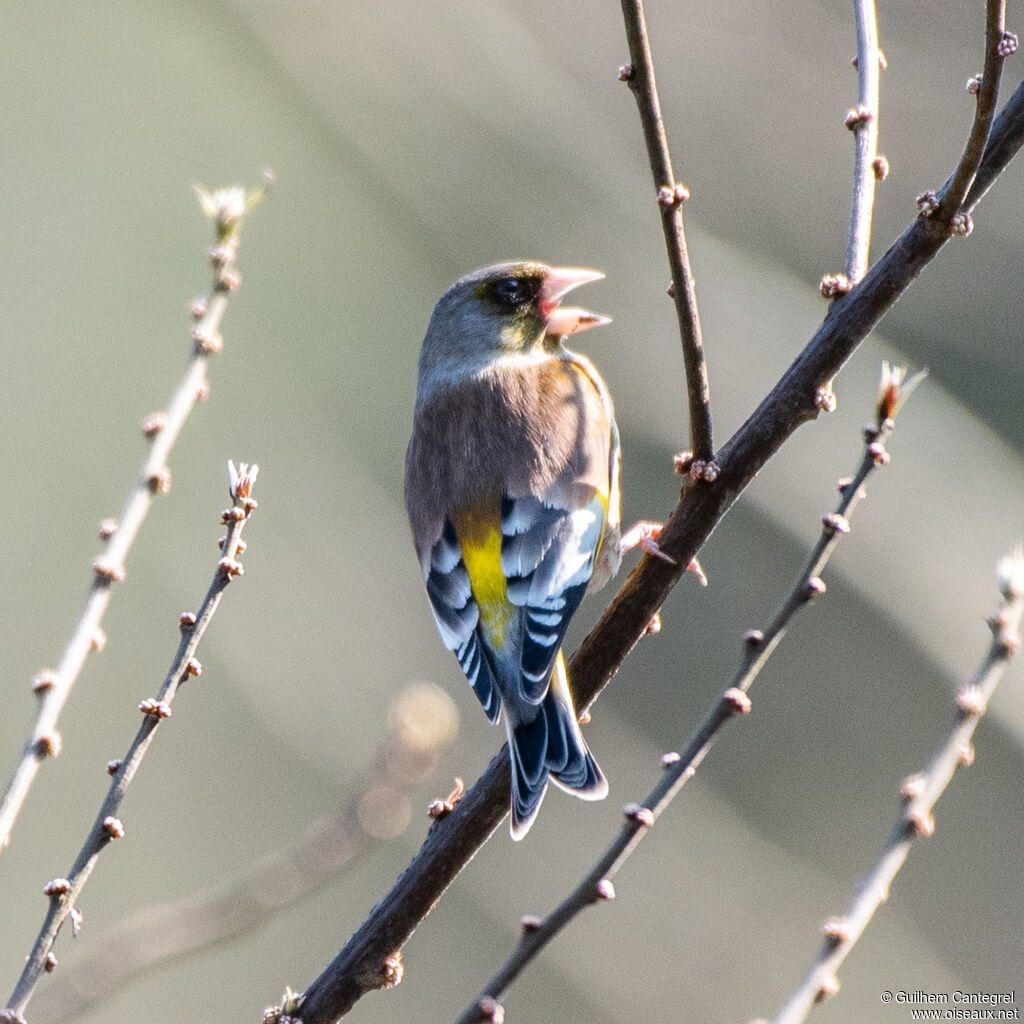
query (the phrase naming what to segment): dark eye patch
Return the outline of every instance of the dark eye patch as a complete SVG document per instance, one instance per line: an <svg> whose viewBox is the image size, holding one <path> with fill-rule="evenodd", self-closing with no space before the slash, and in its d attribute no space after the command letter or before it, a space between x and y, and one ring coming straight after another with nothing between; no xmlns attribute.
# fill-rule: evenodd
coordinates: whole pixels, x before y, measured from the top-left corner
<svg viewBox="0 0 1024 1024"><path fill-rule="evenodd" d="M497 279L491 286L490 290L494 299L502 305L510 308L514 308L530 303L535 299L540 283L534 279L509 276Z"/></svg>

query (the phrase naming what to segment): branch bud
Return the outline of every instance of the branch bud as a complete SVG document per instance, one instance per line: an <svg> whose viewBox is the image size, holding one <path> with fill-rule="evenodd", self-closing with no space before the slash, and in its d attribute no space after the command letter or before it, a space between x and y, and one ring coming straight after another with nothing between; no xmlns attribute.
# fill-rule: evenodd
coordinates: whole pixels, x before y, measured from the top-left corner
<svg viewBox="0 0 1024 1024"><path fill-rule="evenodd" d="M1019 44L1017 35L1011 32L1005 31L997 47L997 52L999 56L1004 58L1009 56L1016 52Z"/></svg>
<svg viewBox="0 0 1024 1024"><path fill-rule="evenodd" d="M102 827L107 836L111 839L119 839L124 837L125 831L123 824L117 817L111 816L107 816L102 823Z"/></svg>
<svg viewBox="0 0 1024 1024"><path fill-rule="evenodd" d="M853 131L860 130L874 119L874 114L869 108L863 105L859 105L855 108L848 110L844 120L844 123L848 130Z"/></svg>
<svg viewBox="0 0 1024 1024"><path fill-rule="evenodd" d="M746 714L750 712L752 705L751 700L746 692L735 687L730 687L723 693L722 700L730 714Z"/></svg>

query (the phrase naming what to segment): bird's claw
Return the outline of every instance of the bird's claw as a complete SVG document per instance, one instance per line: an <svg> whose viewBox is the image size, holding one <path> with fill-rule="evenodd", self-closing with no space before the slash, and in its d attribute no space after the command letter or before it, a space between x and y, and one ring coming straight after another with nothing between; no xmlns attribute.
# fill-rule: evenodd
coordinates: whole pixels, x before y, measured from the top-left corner
<svg viewBox="0 0 1024 1024"><path fill-rule="evenodd" d="M445 798L432 801L428 807L428 815L436 821L441 820L453 811L456 805L462 798L465 792L465 784L461 778L456 776L454 790Z"/></svg>
<svg viewBox="0 0 1024 1024"><path fill-rule="evenodd" d="M677 564L675 559L662 550L653 536L645 536L639 541L639 545L645 553L657 557L666 562L673 565Z"/></svg>
<svg viewBox="0 0 1024 1024"><path fill-rule="evenodd" d="M663 528L662 524L646 521L639 521L622 535L620 541L620 549L624 552L638 546L648 554L658 558L670 564L677 564L675 559L662 550L656 541Z"/></svg>
<svg viewBox="0 0 1024 1024"><path fill-rule="evenodd" d="M635 547L640 547L645 553L658 558L672 565L678 564L676 560L660 548L657 539L663 528L662 524L646 521L639 521L621 536L620 547L623 552L630 550ZM692 558L685 568L696 575L702 586L708 586L708 580L700 564L696 558Z"/></svg>
<svg viewBox="0 0 1024 1024"><path fill-rule="evenodd" d="M702 586L708 586L708 579L699 562L696 558L692 558L687 565L687 571L694 573Z"/></svg>

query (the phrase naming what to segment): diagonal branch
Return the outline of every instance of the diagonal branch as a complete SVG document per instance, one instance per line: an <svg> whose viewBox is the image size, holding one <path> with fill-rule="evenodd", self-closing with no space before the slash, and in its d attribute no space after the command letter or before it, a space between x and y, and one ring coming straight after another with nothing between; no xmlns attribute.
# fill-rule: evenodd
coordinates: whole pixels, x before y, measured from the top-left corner
<svg viewBox="0 0 1024 1024"><path fill-rule="evenodd" d="M674 299L682 344L688 395L691 441L694 460L708 462L713 454L712 431L708 377L698 313L694 278L690 265L683 223L682 204L689 192L675 180L660 106L642 0L621 0L631 64L620 69L620 78L627 82L636 99L658 200L672 278L670 293Z"/></svg>
<svg viewBox="0 0 1024 1024"><path fill-rule="evenodd" d="M208 889L147 908L95 939L90 949L34 996L34 1014L54 1024L75 1020L146 971L235 938L267 923L271 916L317 892L352 870L385 842L408 826L415 790L436 767L442 753L453 741L457 728L457 710L451 698L436 685L424 682L407 685L387 707L386 732L345 802L313 824L298 840L246 864L234 875Z"/></svg>
<svg viewBox="0 0 1024 1024"><path fill-rule="evenodd" d="M70 917L76 932L76 902L100 855L110 842L124 836L124 829L118 815L125 794L139 767L162 720L171 716L171 705L182 684L192 676L201 674L201 665L194 655L229 583L244 570L237 558L243 547L241 532L257 505L251 494L258 471L256 466L241 465L238 470L229 462L230 492L234 505L223 513L222 520L228 527L228 533L220 542L221 553L212 580L198 612L183 614L180 621L181 639L169 669L156 697L143 700L139 706L143 720L124 758L107 765L113 779L88 836L66 878L54 879L43 888L50 901L44 921L22 973L0 1018L4 1022L19 1022L43 973L51 969L54 963L52 948L65 921Z"/></svg>
<svg viewBox="0 0 1024 1024"><path fill-rule="evenodd" d="M682 570L746 486L800 425L816 418L815 389L835 376L864 339L951 237L947 227L918 217L874 264L860 284L835 302L814 336L757 408L715 456L721 472L713 482L686 480L677 505L659 537L659 546L677 560L676 567L648 557L635 569L573 659L570 666L579 705L585 708L613 676L681 576ZM1024 83L1020 84L997 119L974 185L964 203L971 210L1024 143Z"/></svg>
<svg viewBox="0 0 1024 1024"><path fill-rule="evenodd" d="M9 843L10 834L42 762L60 751L58 720L89 653L102 645L100 625L111 600L113 585L124 579L126 558L145 519L155 495L165 493L169 485L168 457L190 413L207 388L206 370L210 357L221 349L220 326L230 295L241 281L235 266L240 229L246 212L265 191L248 192L238 189L211 194L199 193L205 209L215 223L217 243L209 253L214 276L210 297L195 303L191 356L167 412L150 418L143 427L152 444L118 522L101 528L108 545L93 566L93 579L85 606L56 671L39 672L32 687L41 700L36 720L0 803L0 850Z"/></svg>
<svg viewBox="0 0 1024 1024"><path fill-rule="evenodd" d="M570 671L578 708L586 708L612 678L628 653L644 635L649 623L709 534L753 477L799 426L815 417L814 390L835 375L865 337L951 236L946 227L918 217L852 291L836 302L816 334L757 409L715 457L722 470L715 481L686 481L677 505L659 538L659 546L677 560L673 568L657 558L644 558L571 660ZM465 865L499 825L507 811L509 760L504 747L449 815L434 825L413 861L338 954L306 991L300 1012L303 1024L327 1024L348 1012L365 992L394 982L386 967ZM967 204L975 204L1024 143L1024 87L1022 83L995 122L992 135Z"/></svg>
<svg viewBox="0 0 1024 1024"><path fill-rule="evenodd" d="M871 472L888 463L887 441L893 427L893 417L919 378L904 383L903 371L884 365L881 390L876 412L876 425L864 429L864 452L855 477L840 484L841 497L835 512L824 517L822 533L805 566L770 625L764 632L754 630L747 634L743 661L732 681L681 752L664 755L662 777L642 803L625 805L625 821L614 839L581 883L543 920L524 919L522 937L509 959L460 1018L456 1024L480 1024L497 1019L498 998L553 939L586 908L614 897L613 880L630 855L701 764L721 728L735 716L750 711L748 690L782 639L796 613L825 590L820 576L839 540L849 529L849 517L864 495L863 486Z"/></svg>
<svg viewBox="0 0 1024 1024"><path fill-rule="evenodd" d="M1002 600L998 613L989 622L993 635L990 649L973 679L957 693L956 723L935 755L927 772L904 780L900 790L904 807L878 860L869 875L860 885L844 916L824 923L825 940L811 969L774 1020L773 1024L797 1024L805 1020L814 1005L838 990L837 971L867 927L879 907L888 897L891 884L906 860L915 839L933 834L935 826L932 810L959 767L973 763L972 737L993 693L1021 641L1020 626L1024 608L1024 561L1019 550L1001 562L998 575Z"/></svg>

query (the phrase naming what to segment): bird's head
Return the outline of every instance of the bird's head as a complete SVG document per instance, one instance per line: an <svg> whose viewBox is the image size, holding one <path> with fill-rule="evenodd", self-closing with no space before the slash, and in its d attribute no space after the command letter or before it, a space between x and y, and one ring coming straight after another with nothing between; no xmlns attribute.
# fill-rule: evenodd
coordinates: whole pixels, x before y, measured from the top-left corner
<svg viewBox="0 0 1024 1024"><path fill-rule="evenodd" d="M605 277L600 271L570 267L550 267L538 262L517 261L493 265L465 276L450 287L436 305L425 336L420 359L420 379L423 386L425 374L437 384L476 374L487 367L544 357L545 353L559 346L561 337L610 322L608 318L583 309L561 306L564 295L580 285Z"/></svg>

